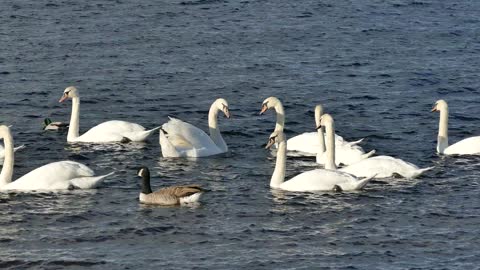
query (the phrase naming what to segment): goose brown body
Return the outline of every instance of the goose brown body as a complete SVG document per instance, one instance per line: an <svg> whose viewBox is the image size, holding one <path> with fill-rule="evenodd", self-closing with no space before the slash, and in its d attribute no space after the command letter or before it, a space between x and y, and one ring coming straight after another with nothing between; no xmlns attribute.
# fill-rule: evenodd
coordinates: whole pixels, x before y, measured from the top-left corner
<svg viewBox="0 0 480 270"><path fill-rule="evenodd" d="M149 194L141 193L139 197L140 202L148 204L171 205L179 205L184 201L182 200L195 195L198 196L205 191L198 185L186 185L184 186L175 186L163 188Z"/></svg>
<svg viewBox="0 0 480 270"><path fill-rule="evenodd" d="M193 203L197 202L205 190L200 187L200 185L193 184L189 185L178 186L174 186L162 188L154 192L152 192L150 184L150 173L148 167L142 167L137 172L138 176L142 177L142 190L139 196L139 201L146 204L169 205L179 205L184 204Z"/></svg>

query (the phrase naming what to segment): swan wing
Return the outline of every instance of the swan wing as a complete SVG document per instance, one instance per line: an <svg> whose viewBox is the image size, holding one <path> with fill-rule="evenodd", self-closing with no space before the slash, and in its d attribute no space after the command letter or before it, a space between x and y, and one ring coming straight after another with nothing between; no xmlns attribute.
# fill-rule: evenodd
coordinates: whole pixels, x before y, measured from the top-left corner
<svg viewBox="0 0 480 270"><path fill-rule="evenodd" d="M70 180L81 177L90 177L94 175L94 172L86 166L80 163L72 161L60 161L47 164L31 171L15 181L12 182L5 186L4 189L29 190L49 190L68 189L70 186Z"/></svg>
<svg viewBox="0 0 480 270"><path fill-rule="evenodd" d="M462 140L452 145L451 145L444 150L444 154L449 155L471 155L480 154L480 136L476 136L474 137L470 137Z"/></svg>
<svg viewBox="0 0 480 270"><path fill-rule="evenodd" d="M193 146L191 147L198 150L203 149L207 152L210 152L218 154L222 151L218 147L213 141L205 132L191 124L185 122L175 118L171 118L167 123L163 124L162 129L166 131L167 138L173 137L176 142L171 143L181 143L182 146L187 144Z"/></svg>
<svg viewBox="0 0 480 270"><path fill-rule="evenodd" d="M127 138L133 141L137 141L134 136L134 134L145 132L145 128L142 126L135 123L117 120L113 120L105 122L93 127L82 135L78 137L75 141L82 142L113 142L122 141L122 139Z"/></svg>
<svg viewBox="0 0 480 270"><path fill-rule="evenodd" d="M335 162L338 167L340 164L349 165L354 164L360 161L368 158L372 156L375 152L375 150L370 151L369 153L365 153L359 146L337 145L335 147ZM316 162L320 164L325 164L327 157L325 153L326 152L317 154L316 158Z"/></svg>
<svg viewBox="0 0 480 270"><path fill-rule="evenodd" d="M306 132L299 135L293 137L287 140L287 150L290 151L296 151L304 153L304 156L313 156L317 154L320 150L320 146L317 132Z"/></svg>
<svg viewBox="0 0 480 270"><path fill-rule="evenodd" d="M287 151L296 151L301 152L303 156L314 156L320 151L321 147L319 143L318 134L317 132L306 132L291 138L287 140ZM349 148L358 149L363 151L361 147L356 144L360 143L363 139L353 142L345 141L343 137L339 135L335 134L335 143L336 147Z"/></svg>
<svg viewBox="0 0 480 270"><path fill-rule="evenodd" d="M373 175L377 178L384 178L393 176L394 174L398 174L404 177L408 178L412 178L416 177L420 175L424 172L429 170L434 167L432 167L421 169L415 165L409 162L396 158L389 156L378 156L366 159L354 164L340 169L340 171L346 172L354 175L358 177L367 177Z"/></svg>
<svg viewBox="0 0 480 270"><path fill-rule="evenodd" d="M361 180L359 180L350 174L338 171L321 169L317 169L302 173L296 176L280 185L281 189L292 191L332 191L335 185L339 186L344 190L354 190L362 188L364 185Z"/></svg>
<svg viewBox="0 0 480 270"><path fill-rule="evenodd" d="M84 189L91 189L95 188L107 177L114 174L114 171L110 173L105 175L97 176L92 176L75 178L70 180L70 184L75 188Z"/></svg>

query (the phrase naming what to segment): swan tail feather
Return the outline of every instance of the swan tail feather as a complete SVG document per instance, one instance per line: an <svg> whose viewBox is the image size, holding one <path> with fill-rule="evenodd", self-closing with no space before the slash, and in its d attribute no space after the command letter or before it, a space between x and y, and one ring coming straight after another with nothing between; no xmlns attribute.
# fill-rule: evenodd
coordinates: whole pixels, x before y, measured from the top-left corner
<svg viewBox="0 0 480 270"><path fill-rule="evenodd" d="M354 146L360 144L362 141L363 143L364 138L362 138L356 141L348 142L347 145L350 146Z"/></svg>
<svg viewBox="0 0 480 270"><path fill-rule="evenodd" d="M21 145L19 146L14 148L14 151L20 150L26 147L25 145Z"/></svg>
<svg viewBox="0 0 480 270"><path fill-rule="evenodd" d="M366 159L372 156L376 153L376 150L373 150L367 153L362 155L362 159Z"/></svg>
<svg viewBox="0 0 480 270"><path fill-rule="evenodd" d="M99 176L77 178L70 180L70 184L74 186L75 188L84 189L91 189L95 188L101 183L102 183L105 178L114 174L116 172L112 172L107 174Z"/></svg>
<svg viewBox="0 0 480 270"><path fill-rule="evenodd" d="M419 176L425 172L430 170L434 168L434 166L430 166L432 167L428 167L416 170L413 177L415 177Z"/></svg>
<svg viewBox="0 0 480 270"><path fill-rule="evenodd" d="M358 183L355 189L355 190L359 190L364 188L367 183L368 183L378 174L375 174L369 177L367 177L358 181Z"/></svg>
<svg viewBox="0 0 480 270"><path fill-rule="evenodd" d="M152 129L144 131L138 132L132 132L124 134L123 135L128 138L132 141L137 142L144 141L153 133L161 128L161 126L159 126Z"/></svg>

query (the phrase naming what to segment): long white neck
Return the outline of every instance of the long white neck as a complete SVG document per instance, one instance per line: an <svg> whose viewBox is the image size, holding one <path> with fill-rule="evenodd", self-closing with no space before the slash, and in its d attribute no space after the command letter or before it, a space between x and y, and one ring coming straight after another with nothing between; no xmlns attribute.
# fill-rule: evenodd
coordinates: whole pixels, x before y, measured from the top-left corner
<svg viewBox="0 0 480 270"><path fill-rule="evenodd" d="M274 171L271 178L270 185L271 187L275 188L279 188L282 183L283 183L285 179L286 163L286 151L287 145L285 140L284 140L280 142L279 141L276 159L276 163Z"/></svg>
<svg viewBox="0 0 480 270"><path fill-rule="evenodd" d="M217 121L219 109L217 107L215 103L211 105L209 112L208 120L210 137L217 146L224 151L225 151L229 150L222 136L217 124Z"/></svg>
<svg viewBox="0 0 480 270"><path fill-rule="evenodd" d="M80 103L80 97L73 97L72 100L72 109L69 127L67 138L67 141L71 142L72 141L79 137L79 123Z"/></svg>
<svg viewBox="0 0 480 270"><path fill-rule="evenodd" d="M285 114L283 106L279 101L277 104L275 104L274 108L276 112L276 120L275 131L281 130L282 132L284 128L285 116Z"/></svg>
<svg viewBox="0 0 480 270"><path fill-rule="evenodd" d="M448 147L448 107L441 110L440 111L440 117L438 134L437 141L437 152L443 154L444 150Z"/></svg>
<svg viewBox="0 0 480 270"><path fill-rule="evenodd" d="M325 169L334 170L336 170L335 159L335 136L334 123L332 122L333 123L328 123L326 126L326 153L327 157L326 158Z"/></svg>
<svg viewBox="0 0 480 270"><path fill-rule="evenodd" d="M5 185L11 182L12 180L13 173L14 159L14 145L12 136L10 132L4 135L5 153L4 161L1 173L0 174L0 188Z"/></svg>
<svg viewBox="0 0 480 270"><path fill-rule="evenodd" d="M324 132L324 128L323 126L317 129L317 130L319 146L319 153L317 153L317 154L325 152L325 143ZM315 113L315 119L316 127L320 126L321 122L320 116L321 118L321 112L316 110Z"/></svg>

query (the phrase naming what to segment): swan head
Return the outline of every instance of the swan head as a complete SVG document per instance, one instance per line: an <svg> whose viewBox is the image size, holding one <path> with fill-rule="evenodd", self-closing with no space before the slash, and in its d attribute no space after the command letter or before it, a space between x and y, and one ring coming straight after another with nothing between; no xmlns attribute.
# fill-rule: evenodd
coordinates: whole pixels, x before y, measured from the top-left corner
<svg viewBox="0 0 480 270"><path fill-rule="evenodd" d="M329 126L333 126L334 121L332 116L329 114L323 114L320 118L320 125L316 128L318 129L322 127Z"/></svg>
<svg viewBox="0 0 480 270"><path fill-rule="evenodd" d="M137 176L144 177L149 176L150 174L149 169L145 166L143 166L139 168L137 172Z"/></svg>
<svg viewBox="0 0 480 270"><path fill-rule="evenodd" d="M279 104L281 104L281 102L278 98L274 97L269 97L263 101L261 109L260 114L261 115L268 110L268 109L273 108Z"/></svg>
<svg viewBox="0 0 480 270"><path fill-rule="evenodd" d="M275 130L270 136L266 146L265 149L267 149L271 147L273 145L277 143L279 143L286 140L283 131L279 130Z"/></svg>
<svg viewBox="0 0 480 270"><path fill-rule="evenodd" d="M6 134L10 134L10 130L9 126L4 125L0 125L0 138L4 138L4 137L8 135Z"/></svg>
<svg viewBox="0 0 480 270"><path fill-rule="evenodd" d="M68 98L80 97L79 96L78 91L76 87L72 86L70 86L65 89L61 98L59 101L59 102L63 102L64 101Z"/></svg>
<svg viewBox="0 0 480 270"><path fill-rule="evenodd" d="M315 110L314 114L315 116L315 120L317 127L320 126L321 116L323 115L324 111L323 106L319 104L315 106Z"/></svg>
<svg viewBox="0 0 480 270"><path fill-rule="evenodd" d="M446 101L444 100L440 100L436 101L432 109L431 108L431 112L442 111L448 110L448 105Z"/></svg>
<svg viewBox="0 0 480 270"><path fill-rule="evenodd" d="M231 115L229 111L229 105L227 101L223 98L218 98L214 103L217 109L223 112L226 117L229 118L231 117Z"/></svg>

